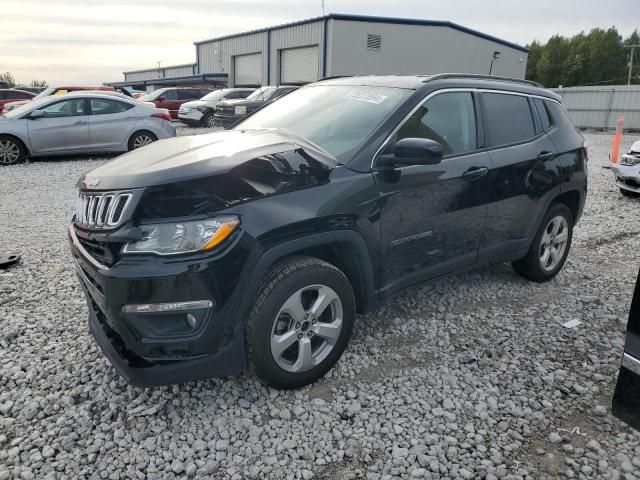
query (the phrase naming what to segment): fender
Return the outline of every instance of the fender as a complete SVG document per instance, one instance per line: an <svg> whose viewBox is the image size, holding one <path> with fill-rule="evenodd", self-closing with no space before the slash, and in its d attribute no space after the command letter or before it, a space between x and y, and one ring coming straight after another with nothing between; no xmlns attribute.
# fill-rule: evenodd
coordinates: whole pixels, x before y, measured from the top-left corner
<svg viewBox="0 0 640 480"><path fill-rule="evenodd" d="M264 251L256 263L250 281L243 297L239 310L243 312L242 321L238 323L244 328L248 315L253 304L253 299L265 275L271 266L279 259L308 248L338 243L348 243L354 246L357 253L359 280L362 286L363 301L365 305L373 304L374 286L374 270L365 240L359 233L353 230L335 230L306 236L288 241Z"/></svg>

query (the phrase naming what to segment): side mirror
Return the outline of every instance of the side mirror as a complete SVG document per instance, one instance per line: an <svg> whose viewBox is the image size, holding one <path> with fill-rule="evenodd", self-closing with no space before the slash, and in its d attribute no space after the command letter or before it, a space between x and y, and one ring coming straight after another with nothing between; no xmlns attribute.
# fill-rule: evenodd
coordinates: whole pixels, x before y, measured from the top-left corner
<svg viewBox="0 0 640 480"><path fill-rule="evenodd" d="M443 148L440 143L430 139L420 138L404 138L396 142L393 153L382 155L377 162L379 166L389 166L398 164L415 165L434 165L440 163L443 157Z"/></svg>
<svg viewBox="0 0 640 480"><path fill-rule="evenodd" d="M29 115L29 119L36 119L44 117L44 111L42 110L33 110Z"/></svg>

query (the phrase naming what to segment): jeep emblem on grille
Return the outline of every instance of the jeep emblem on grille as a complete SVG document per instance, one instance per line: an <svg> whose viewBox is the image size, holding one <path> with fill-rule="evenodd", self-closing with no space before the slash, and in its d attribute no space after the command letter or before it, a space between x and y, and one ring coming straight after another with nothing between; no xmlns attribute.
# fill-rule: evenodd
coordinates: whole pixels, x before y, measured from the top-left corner
<svg viewBox="0 0 640 480"><path fill-rule="evenodd" d="M88 180L87 185L90 187L96 187L100 183L100 179L98 178L92 178Z"/></svg>

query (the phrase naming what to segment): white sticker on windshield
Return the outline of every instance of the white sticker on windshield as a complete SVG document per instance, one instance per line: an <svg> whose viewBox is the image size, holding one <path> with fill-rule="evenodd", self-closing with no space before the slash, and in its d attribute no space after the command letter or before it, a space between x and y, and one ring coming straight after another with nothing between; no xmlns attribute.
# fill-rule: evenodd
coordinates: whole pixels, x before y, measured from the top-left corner
<svg viewBox="0 0 640 480"><path fill-rule="evenodd" d="M346 96L347 99L366 102L370 103L379 104L383 102L388 96L375 93L360 91L350 91Z"/></svg>

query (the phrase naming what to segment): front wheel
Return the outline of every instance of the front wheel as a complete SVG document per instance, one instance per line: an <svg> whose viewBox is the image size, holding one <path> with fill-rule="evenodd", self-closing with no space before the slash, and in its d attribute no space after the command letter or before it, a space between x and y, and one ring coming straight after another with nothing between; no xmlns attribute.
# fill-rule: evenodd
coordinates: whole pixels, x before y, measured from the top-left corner
<svg viewBox="0 0 640 480"><path fill-rule="evenodd" d="M353 290L346 276L334 266L316 258L299 256L290 258L276 265L267 275L259 291L246 328L246 343L249 363L260 380L274 388L283 389L297 388L311 383L322 377L340 358L350 339L355 316L355 302Z"/></svg>
<svg viewBox="0 0 640 480"><path fill-rule="evenodd" d="M22 162L26 157L26 152L22 143L13 137L8 135L0 135L0 165L13 165Z"/></svg>
<svg viewBox="0 0 640 480"><path fill-rule="evenodd" d="M129 151L137 149L150 144L156 141L157 137L152 133L148 131L140 131L132 135L128 143L128 147Z"/></svg>
<svg viewBox="0 0 640 480"><path fill-rule="evenodd" d="M203 117L201 121L202 126L208 128L212 128L216 126L215 123L214 113L211 111L206 113Z"/></svg>
<svg viewBox="0 0 640 480"><path fill-rule="evenodd" d="M557 203L552 205L544 217L529 251L525 257L512 263L515 271L522 276L536 282L543 282L551 280L558 273L565 263L571 246L573 231L573 215L566 205Z"/></svg>

